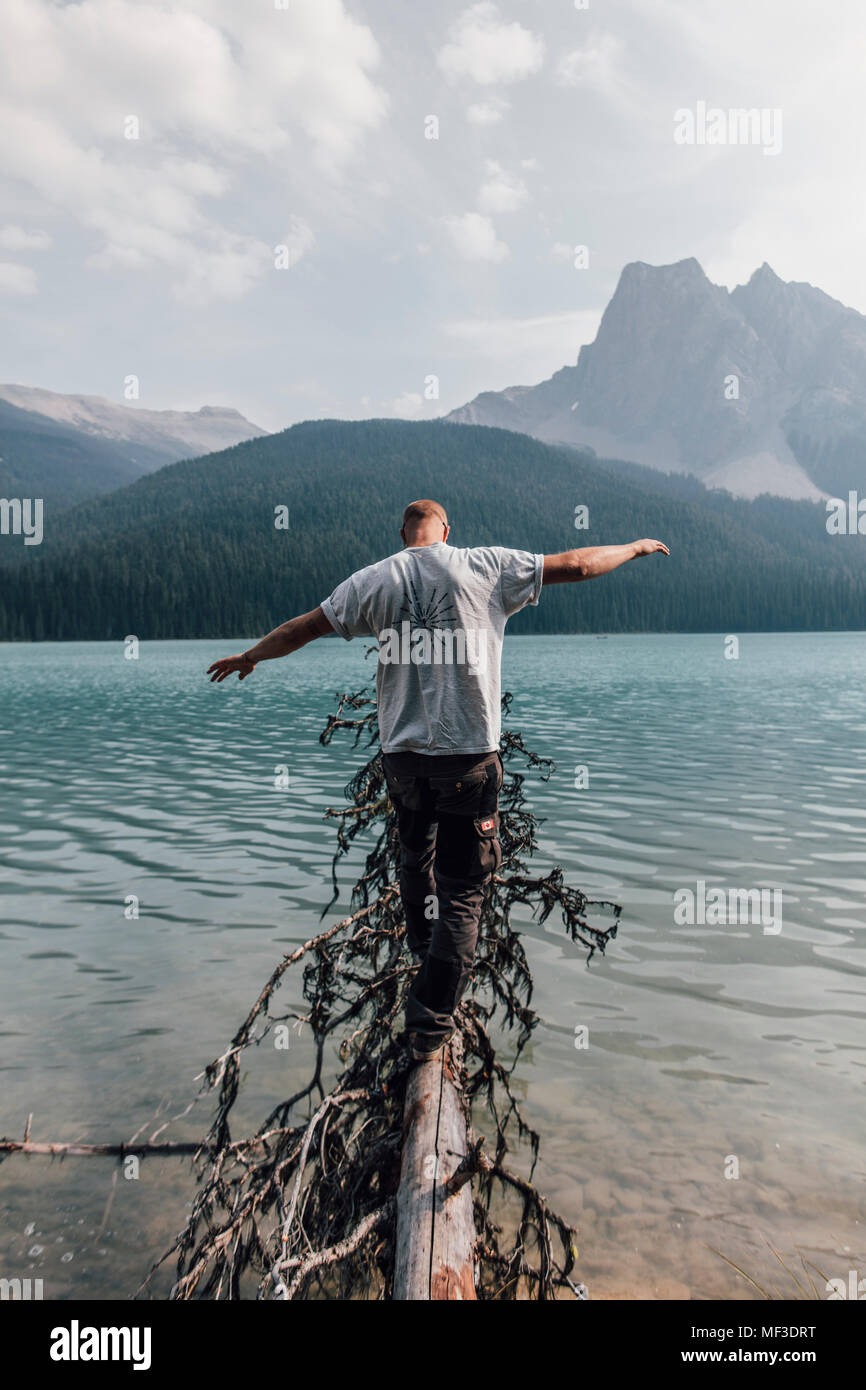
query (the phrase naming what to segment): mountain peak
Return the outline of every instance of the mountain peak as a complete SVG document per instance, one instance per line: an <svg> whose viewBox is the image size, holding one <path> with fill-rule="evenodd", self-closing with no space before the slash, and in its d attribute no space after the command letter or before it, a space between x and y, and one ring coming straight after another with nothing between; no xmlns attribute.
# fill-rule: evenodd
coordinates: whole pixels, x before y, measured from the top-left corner
<svg viewBox="0 0 866 1390"><path fill-rule="evenodd" d="M679 283L684 285L705 282L709 283L702 267L696 257L689 257L677 262L663 265L654 265L641 261L634 261L626 264L621 273L617 288L625 284L642 284L653 283L662 284Z"/></svg>
<svg viewBox="0 0 866 1390"><path fill-rule="evenodd" d="M250 423L245 418L236 408L224 406L219 406L203 405L195 412L196 416L235 421L242 421L246 424ZM259 427L253 426L254 430Z"/></svg>
<svg viewBox="0 0 866 1390"><path fill-rule="evenodd" d="M89 434L150 445L175 458L190 456L190 449L199 454L211 452L266 433L232 407L205 406L196 411L157 410L127 403L119 404L99 396L59 393L42 388L0 383L0 399L14 406Z"/></svg>
<svg viewBox="0 0 866 1390"><path fill-rule="evenodd" d="M791 497L819 497L828 487L842 492L862 479L862 439L866 430L866 318L807 283L783 281L765 260L746 283L731 290L712 282L694 256L664 266L636 260L624 265L593 342L580 348L576 367L565 368L537 386L522 390L519 401L491 392L447 418L520 430L541 439L593 448L599 456L623 458L662 469L691 472L708 482L749 496L767 490Z"/></svg>
<svg viewBox="0 0 866 1390"><path fill-rule="evenodd" d="M46 455L32 477L52 503L65 506L130 482L135 477L178 460L214 453L267 433L231 407L206 406L194 411L150 409L136 402L119 404L98 396L60 393L19 384L0 384L0 423L4 430L15 430L15 451L28 448ZM8 495L8 463L4 476L0 469L0 492ZM47 431L38 444L27 444L25 435L37 440L42 431ZM4 435L2 453L8 455Z"/></svg>
<svg viewBox="0 0 866 1390"><path fill-rule="evenodd" d="M734 302L759 295L776 295L787 292L793 288L793 282L784 282L765 260L751 275L746 283L742 285L737 285L731 293Z"/></svg>

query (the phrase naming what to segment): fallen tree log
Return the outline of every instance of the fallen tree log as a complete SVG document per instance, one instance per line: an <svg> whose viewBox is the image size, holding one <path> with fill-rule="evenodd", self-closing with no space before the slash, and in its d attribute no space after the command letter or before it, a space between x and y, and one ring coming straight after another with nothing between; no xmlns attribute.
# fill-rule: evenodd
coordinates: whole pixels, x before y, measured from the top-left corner
<svg viewBox="0 0 866 1390"><path fill-rule="evenodd" d="M394 1301L476 1300L475 1248L477 1237L473 1215L471 1185L467 1182L452 1183L452 1179L468 1155L467 1108L461 1085L462 1047L458 1036L434 1061L418 1063L407 1080L404 1106L402 1159L397 1201L393 1297Z"/></svg>

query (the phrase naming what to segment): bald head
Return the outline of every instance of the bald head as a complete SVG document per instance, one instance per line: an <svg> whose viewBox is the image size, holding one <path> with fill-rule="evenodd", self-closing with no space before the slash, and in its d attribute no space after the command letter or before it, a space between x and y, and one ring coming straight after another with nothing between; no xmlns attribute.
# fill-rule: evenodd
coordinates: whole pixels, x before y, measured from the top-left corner
<svg viewBox="0 0 866 1390"><path fill-rule="evenodd" d="M446 540L450 529L445 510L440 504L430 499L419 499L409 504L404 511L401 529L401 535L405 546L421 546Z"/></svg>

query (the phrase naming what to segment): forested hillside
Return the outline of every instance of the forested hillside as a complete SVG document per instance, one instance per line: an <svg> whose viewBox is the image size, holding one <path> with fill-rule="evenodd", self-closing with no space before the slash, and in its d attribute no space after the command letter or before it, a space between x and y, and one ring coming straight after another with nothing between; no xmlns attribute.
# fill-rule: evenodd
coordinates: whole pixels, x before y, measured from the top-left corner
<svg viewBox="0 0 866 1390"><path fill-rule="evenodd" d="M485 427L385 421L311 422L199 459L175 464L64 515L61 527L47 527L43 546L24 549L20 537L3 537L0 543L18 562L0 569L0 637L7 639L91 639L255 636L297 612L313 608L348 573L398 549L401 509L414 497L433 496L447 507L455 546L495 543L545 552L652 536L670 545L671 559L642 560L596 582L547 590L539 606L513 618L509 631L726 631L866 627L866 562L862 537L827 536L823 506L763 497L749 503L706 491L699 483L537 442L525 435ZM574 530L574 511L579 504L589 507L589 529ZM289 530L274 527L277 507L289 507Z"/></svg>

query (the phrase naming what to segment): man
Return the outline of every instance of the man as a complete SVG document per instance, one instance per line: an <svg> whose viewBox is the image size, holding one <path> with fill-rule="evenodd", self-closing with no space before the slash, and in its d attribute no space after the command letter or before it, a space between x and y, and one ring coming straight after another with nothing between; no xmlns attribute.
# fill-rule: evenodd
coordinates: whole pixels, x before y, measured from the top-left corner
<svg viewBox="0 0 866 1390"><path fill-rule="evenodd" d="M280 626L245 653L215 662L206 673L218 683L236 671L243 681L259 662L288 654L333 630L346 639L373 634L378 639L377 700L384 773L397 820L400 849L399 877L408 945L421 961L406 1005L412 1055L419 1061L434 1057L454 1030L454 1012L469 979L486 888L500 862L498 797L502 782L500 743L500 657L506 619L528 604L537 605L543 585L586 580L608 572L638 556L670 551L657 540L640 540L625 545L583 548L549 556L495 546L458 549L447 544L450 528L443 507L425 498L406 507L400 532L404 549L349 576L315 609Z"/></svg>

